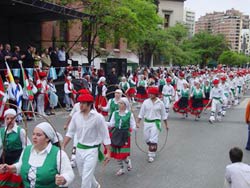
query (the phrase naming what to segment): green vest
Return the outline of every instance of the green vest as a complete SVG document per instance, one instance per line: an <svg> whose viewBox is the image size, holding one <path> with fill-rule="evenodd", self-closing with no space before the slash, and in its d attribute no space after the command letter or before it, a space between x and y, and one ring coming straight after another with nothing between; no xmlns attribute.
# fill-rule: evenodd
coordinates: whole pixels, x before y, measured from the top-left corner
<svg viewBox="0 0 250 188"><path fill-rule="evenodd" d="M210 93L211 87L209 86L205 86L204 84L204 92L206 93Z"/></svg>
<svg viewBox="0 0 250 188"><path fill-rule="evenodd" d="M35 187L38 188L54 188L58 186L55 183L55 175L58 174L57 167L57 156L59 149L58 147L54 146L53 145L49 153L50 154L47 154L46 158L43 164L43 166L39 167L37 167L36 178L36 183ZM32 146L31 145L26 147L23 153L22 162L22 164L20 174L22 178L23 182L25 188L29 188L30 187L30 183L28 179L28 173L31 166L28 162L29 162L30 155Z"/></svg>
<svg viewBox="0 0 250 188"><path fill-rule="evenodd" d="M193 95L193 96L195 99L199 99L203 98L203 95L202 90L199 90L198 93L196 89L195 88Z"/></svg>
<svg viewBox="0 0 250 188"><path fill-rule="evenodd" d="M6 147L5 147L7 152L14 151L22 149L22 143L20 137L20 133L21 129L18 125L17 129L17 133L12 131L11 133L7 134L6 133L6 137L5 144L6 142ZM0 129L1 136L2 140L3 143L4 141L5 128L4 127ZM4 146L4 143L3 144Z"/></svg>
<svg viewBox="0 0 250 188"><path fill-rule="evenodd" d="M132 84L131 80L127 81L129 82L130 87L135 87L137 85L133 83Z"/></svg>
<svg viewBox="0 0 250 188"><path fill-rule="evenodd" d="M125 129L129 129L130 125L130 122L131 112L126 113L126 115L125 116L121 116L119 115L119 111L115 111L115 126L116 128Z"/></svg>
<svg viewBox="0 0 250 188"><path fill-rule="evenodd" d="M125 83L122 88L124 91L125 92L128 88L128 83L126 81L126 85Z"/></svg>
<svg viewBox="0 0 250 188"><path fill-rule="evenodd" d="M113 112L119 109L118 103L117 105L114 100L115 99L111 99L110 108L110 113L109 111L110 115L110 118L108 119L111 119Z"/></svg>
<svg viewBox="0 0 250 188"><path fill-rule="evenodd" d="M145 87L146 85L145 81L144 80L140 80L142 81L139 81L139 86L141 86Z"/></svg>
<svg viewBox="0 0 250 188"><path fill-rule="evenodd" d="M184 97L188 98L189 96L189 90L181 90L181 96Z"/></svg>
<svg viewBox="0 0 250 188"><path fill-rule="evenodd" d="M159 85L163 85L163 87L166 83L164 79L162 79L159 81Z"/></svg>

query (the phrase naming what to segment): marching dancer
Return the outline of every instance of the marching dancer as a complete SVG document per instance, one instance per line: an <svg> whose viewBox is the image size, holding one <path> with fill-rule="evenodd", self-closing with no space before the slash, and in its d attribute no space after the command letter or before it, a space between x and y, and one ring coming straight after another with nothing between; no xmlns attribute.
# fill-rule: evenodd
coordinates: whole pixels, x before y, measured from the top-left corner
<svg viewBox="0 0 250 188"><path fill-rule="evenodd" d="M211 89L210 98L210 102L212 102L210 118L209 117L209 122L212 123L217 119L219 121L221 121L222 110L223 98L223 89L219 87L219 80L217 79L216 78L213 82L214 87ZM217 112L217 117L216 115Z"/></svg>
<svg viewBox="0 0 250 188"><path fill-rule="evenodd" d="M117 160L118 161L119 169L116 173L117 177L118 176L125 174L124 165L127 164L127 169L128 171L132 170L132 165L130 157L129 159L130 153L130 144L131 140L130 136L131 132L131 129L136 129L136 123L133 115L130 111L130 107L128 99L124 97L123 97L118 101L119 106L119 110L118 110L113 113L110 121L109 126L112 127L111 134L111 157Z"/></svg>
<svg viewBox="0 0 250 188"><path fill-rule="evenodd" d="M194 83L195 87L192 91L190 95L191 99L190 113L194 115L195 115L195 120L197 121L200 117L200 113L202 112L203 108L203 99L205 96L205 95L201 87L200 86L200 82L196 81Z"/></svg>
<svg viewBox="0 0 250 188"><path fill-rule="evenodd" d="M171 84L172 81L171 78L167 78L166 80L167 84L163 86L162 93L163 97L163 101L167 115L168 117L170 105L173 100L175 95L175 91L172 85Z"/></svg>
<svg viewBox="0 0 250 188"><path fill-rule="evenodd" d="M141 119L145 118L144 119L144 137L147 144L149 146L148 151L148 162L152 163L154 160L156 156L157 147L158 143L158 137L161 130L161 120L163 120L165 125L166 129L168 129L167 118L167 116L163 102L157 97L159 93L158 88L154 87L150 87L149 89L148 87L148 93L150 98L146 99L143 103L138 116L137 127L139 128L140 123Z"/></svg>
<svg viewBox="0 0 250 188"><path fill-rule="evenodd" d="M187 117L188 117L188 113L189 97L190 91L188 87L188 84L184 82L183 84L183 88L181 89L179 93L180 96L179 100L174 103L173 108L174 111L182 114L184 118Z"/></svg>

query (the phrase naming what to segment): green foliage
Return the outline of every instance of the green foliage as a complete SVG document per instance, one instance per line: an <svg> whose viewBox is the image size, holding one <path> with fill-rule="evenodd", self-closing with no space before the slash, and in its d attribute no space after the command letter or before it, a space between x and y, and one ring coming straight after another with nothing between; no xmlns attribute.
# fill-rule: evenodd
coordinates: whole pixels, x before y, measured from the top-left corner
<svg viewBox="0 0 250 188"><path fill-rule="evenodd" d="M220 56L218 60L219 62L219 63L232 66L241 66L249 62L249 57L245 56L244 54L240 54L236 52L230 51L224 51Z"/></svg>

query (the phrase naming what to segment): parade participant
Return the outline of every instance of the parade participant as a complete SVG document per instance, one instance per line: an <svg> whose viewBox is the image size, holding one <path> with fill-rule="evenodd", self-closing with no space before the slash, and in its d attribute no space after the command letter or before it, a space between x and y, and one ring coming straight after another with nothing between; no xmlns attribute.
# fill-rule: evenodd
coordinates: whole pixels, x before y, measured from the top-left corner
<svg viewBox="0 0 250 188"><path fill-rule="evenodd" d="M179 95L179 100L174 103L173 105L173 109L174 111L179 113L183 115L183 118L188 117L188 113L189 99L190 95L189 97L190 92L188 86L188 84L184 82L183 84L183 88L182 88L179 93L180 97Z"/></svg>
<svg viewBox="0 0 250 188"><path fill-rule="evenodd" d="M48 99L48 92L47 77L47 73L45 72L39 72L40 79L37 80L37 87L38 91L37 96L37 112L42 115L46 116L45 111L45 107L47 103Z"/></svg>
<svg viewBox="0 0 250 188"><path fill-rule="evenodd" d="M201 87L200 86L200 82L196 81L194 81L195 88L192 91L190 95L191 99L190 112L191 114L195 115L195 120L197 121L200 117L200 113L202 112L204 104L203 106L203 98L205 98L205 95Z"/></svg>
<svg viewBox="0 0 250 188"><path fill-rule="evenodd" d="M130 101L132 100L133 103L135 103L135 101L134 97L136 93L136 82L133 78L133 75L130 75L128 81L130 87L129 88L127 92L126 93L127 96Z"/></svg>
<svg viewBox="0 0 250 188"><path fill-rule="evenodd" d="M182 94L181 95L181 91L184 87L184 84L188 86L188 83L184 77L185 77L185 76L184 72L180 72L179 75L179 77L175 77L175 78L177 81L176 86L176 90L175 101L178 101L180 98Z"/></svg>
<svg viewBox="0 0 250 188"><path fill-rule="evenodd" d="M53 144L58 142L58 140L55 132L49 123L45 122L42 122L35 127L33 131L32 137L33 145L27 146L22 153L20 160L16 163L12 165L0 165L0 172L3 173L7 171L13 172L21 175L23 181L24 187L39 187L54 188L58 185L68 186L72 182L74 178L74 173L70 165L70 163L66 153L63 151L59 151L59 148Z"/></svg>
<svg viewBox="0 0 250 188"><path fill-rule="evenodd" d="M221 121L221 117L223 98L223 89L218 87L219 85L219 81L219 80L217 79L213 80L213 82L214 87L211 89L210 98L210 102L212 103L211 108L211 112L209 120L210 123L213 123L216 119L217 118L218 121ZM216 111L217 113L217 117L215 119Z"/></svg>
<svg viewBox="0 0 250 188"><path fill-rule="evenodd" d="M221 78L221 82L219 86L219 87L223 89L223 97L222 112L222 116L225 116L226 115L226 111L228 107L228 103L231 90L230 89L229 84L225 81L227 80L226 76L222 76Z"/></svg>
<svg viewBox="0 0 250 188"><path fill-rule="evenodd" d="M71 106L73 106L75 101L75 97L74 95L76 94L74 90L74 86L72 82L70 81L72 81L72 77L71 76L67 76L66 83L65 81L64 87L64 91L65 95L64 96L64 102L66 105L66 111L71 111Z"/></svg>
<svg viewBox="0 0 250 188"><path fill-rule="evenodd" d="M167 78L166 80L167 84L163 86L162 93L163 97L163 101L167 115L168 117L170 105L173 100L175 95L175 91L172 85L171 84L172 80L171 78Z"/></svg>
<svg viewBox="0 0 250 188"><path fill-rule="evenodd" d="M130 87L129 82L128 84L127 80L125 76L123 76L120 83L119 84L119 89L120 89L124 92L122 93L127 93L127 92Z"/></svg>
<svg viewBox="0 0 250 188"><path fill-rule="evenodd" d="M23 149L28 145L30 145L30 140L27 138L26 140L26 133L24 129L18 126L17 125L14 118L16 117L16 112L14 109L10 108L4 112L4 127L0 128L0 140L1 158L1 162L2 162L4 158L6 164L12 164L18 161Z"/></svg>
<svg viewBox="0 0 250 188"><path fill-rule="evenodd" d="M107 126L103 116L94 110L92 108L94 100L93 96L89 94L83 94L78 97L78 102L80 102L80 111L74 114L68 128L68 130L64 139L63 145L64 149L70 141L73 136L76 135L78 141L76 153L76 160L79 173L82 179L81 188L90 188L95 187L100 188L100 184L95 180L94 173L98 158L102 161L104 157L101 152L100 147L102 143L105 145L107 152L105 162L106 165L110 159L110 143L111 143Z"/></svg>
<svg viewBox="0 0 250 188"><path fill-rule="evenodd" d="M109 100L106 106L102 107L101 105L98 106L99 110L100 108L101 110L109 113L109 120L110 120L112 115L114 111L118 110L118 103L120 100L122 96L122 90L120 89L116 89L115 92L114 98L110 99Z"/></svg>
<svg viewBox="0 0 250 188"><path fill-rule="evenodd" d="M136 99L137 97L137 102L138 102L142 103L148 96L147 95L146 87L147 89L147 83L143 74L142 76L141 74L140 79L138 83L137 90Z"/></svg>
<svg viewBox="0 0 250 188"><path fill-rule="evenodd" d="M106 78L104 77L100 77L98 82L97 91L97 95L95 101L95 107L98 112L105 116L109 115L108 114L108 112L104 111L103 111L99 108L100 106L104 107L107 106L107 102L106 97L107 87L105 85Z"/></svg>
<svg viewBox="0 0 250 188"><path fill-rule="evenodd" d="M143 103L138 116L137 127L139 128L140 123L141 119L145 118L144 119L144 137L146 142L149 147L148 156L148 162L153 162L156 156L158 141L159 132L161 131L161 120L163 120L165 125L166 129L168 129L167 118L167 116L163 102L157 97L159 93L158 88L154 87L149 87L148 92L150 98L145 100Z"/></svg>
<svg viewBox="0 0 250 188"><path fill-rule="evenodd" d="M22 101L23 91L22 87L19 82L19 77L14 77L14 82L16 83L10 84L10 85L8 89L9 89L8 94L9 92L9 103L14 105L11 107L14 108L19 114L16 119L16 120L19 124L22 120L22 115L20 114L22 106Z"/></svg>
<svg viewBox="0 0 250 188"><path fill-rule="evenodd" d="M8 90L9 86L9 82L5 82L3 83L4 87L3 89L5 89L1 92L5 92L0 96L1 101L0 99L0 124L3 120L4 122L4 111L8 109L8 105L5 104L8 102L9 97ZM0 78L1 80L1 76Z"/></svg>
<svg viewBox="0 0 250 188"><path fill-rule="evenodd" d="M225 179L225 188L250 188L250 167L249 165L242 162L243 154L242 150L240 149L241 148L235 147L229 150L229 156L232 163L226 166Z"/></svg>
<svg viewBox="0 0 250 188"><path fill-rule="evenodd" d="M118 161L119 169L116 173L117 176L123 175L125 172L124 168L124 164L127 164L127 169L128 171L132 170L132 165L130 157L129 159L130 153L130 144L131 140L130 135L132 130L130 129L136 129L136 123L133 115L130 111L130 107L128 99L124 97L123 97L118 102L119 106L119 110L115 111L112 115L109 125L109 126L113 128L111 132L111 157L117 160Z"/></svg>
<svg viewBox="0 0 250 188"><path fill-rule="evenodd" d="M53 78L48 78L48 89L49 101L49 105L50 109L48 110L50 110L49 114L51 115L55 115L55 111L54 109L57 105L58 101L58 97L56 93L57 91L54 83L53 82Z"/></svg>
<svg viewBox="0 0 250 188"><path fill-rule="evenodd" d="M73 108L70 113L66 123L64 126L64 130L67 130L70 122L72 118L75 113L80 111L80 102L78 102L74 104ZM72 168L75 168L76 166L76 155L75 157L76 151L76 147L78 142L77 137L75 134L73 142L73 146L71 155L71 159L70 160ZM90 94L90 91L87 89L82 89L78 91L78 94L81 95L86 94Z"/></svg>
<svg viewBox="0 0 250 188"><path fill-rule="evenodd" d="M240 100L244 92L244 80L242 76L242 74L243 73L239 72L238 71L237 76L235 79L236 85L237 86L236 91L237 102L238 102L237 104L241 103L240 102Z"/></svg>
<svg viewBox="0 0 250 188"><path fill-rule="evenodd" d="M163 88L166 84L166 81L164 77L164 74L162 74L161 73L160 78L158 81L159 88L159 92L162 93Z"/></svg>
<svg viewBox="0 0 250 188"><path fill-rule="evenodd" d="M29 94L28 89L26 88L23 89L24 93L23 91L23 110L26 111L34 111L35 107L34 109L34 104L35 102L34 97L38 91L36 86L34 85L33 80L34 79L30 78L28 79L29 85L30 90L31 88L31 93L33 94ZM27 120L32 120L32 113L28 112L26 114Z"/></svg>
<svg viewBox="0 0 250 188"><path fill-rule="evenodd" d="M209 79L205 79L204 81L203 90L205 97L203 100L203 104L205 107L208 103L210 98L210 93L211 89L210 80Z"/></svg>
<svg viewBox="0 0 250 188"><path fill-rule="evenodd" d="M229 82L229 87L231 91L230 94L231 92L230 99L230 104L228 105L232 106L230 105L234 105L238 104L238 100L236 96L236 89L237 85L236 87L236 82L234 78L234 76L231 72L229 75L229 79L228 84Z"/></svg>

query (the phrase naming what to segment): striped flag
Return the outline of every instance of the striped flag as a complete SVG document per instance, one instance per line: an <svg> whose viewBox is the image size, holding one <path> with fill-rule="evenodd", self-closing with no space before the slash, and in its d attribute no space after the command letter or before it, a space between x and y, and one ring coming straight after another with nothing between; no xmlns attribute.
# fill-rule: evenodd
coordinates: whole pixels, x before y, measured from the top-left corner
<svg viewBox="0 0 250 188"><path fill-rule="evenodd" d="M28 79L26 75L23 67L21 63L20 62L23 78L23 80L24 88L27 92L29 100L33 100L34 98L34 96L30 85Z"/></svg>
<svg viewBox="0 0 250 188"><path fill-rule="evenodd" d="M0 76L0 96L4 96L5 95L4 91L4 87L3 82L1 75Z"/></svg>

